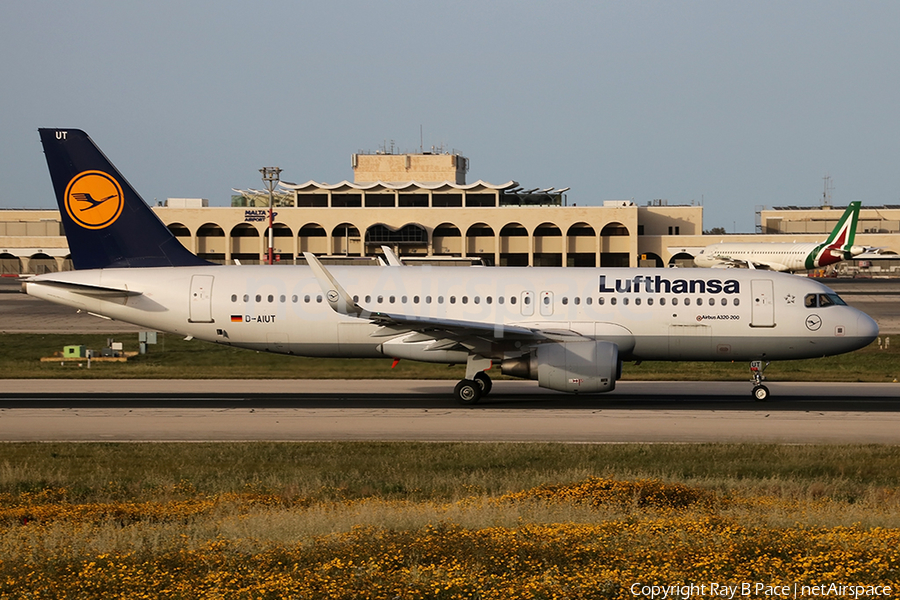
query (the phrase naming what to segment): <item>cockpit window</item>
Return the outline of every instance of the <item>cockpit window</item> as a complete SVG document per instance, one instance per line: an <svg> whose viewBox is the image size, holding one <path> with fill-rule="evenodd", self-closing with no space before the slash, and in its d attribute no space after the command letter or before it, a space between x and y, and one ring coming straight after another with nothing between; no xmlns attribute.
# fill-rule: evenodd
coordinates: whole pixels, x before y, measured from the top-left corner
<svg viewBox="0 0 900 600"><path fill-rule="evenodd" d="M831 293L827 294L809 294L805 296L804 303L807 308L821 308L836 305L847 305L837 294Z"/></svg>

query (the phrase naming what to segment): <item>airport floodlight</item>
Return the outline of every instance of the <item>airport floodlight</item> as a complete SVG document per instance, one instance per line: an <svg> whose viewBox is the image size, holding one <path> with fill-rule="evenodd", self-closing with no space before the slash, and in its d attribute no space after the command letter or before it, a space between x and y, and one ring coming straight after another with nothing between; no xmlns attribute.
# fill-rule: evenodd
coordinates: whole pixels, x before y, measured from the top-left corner
<svg viewBox="0 0 900 600"><path fill-rule="evenodd" d="M271 266L274 262L274 233L273 229L274 221L273 207L274 201L273 193L275 185L280 179L280 174L282 170L280 167L263 167L260 171L264 183L268 191L269 201L269 218L268 241L267 263Z"/></svg>

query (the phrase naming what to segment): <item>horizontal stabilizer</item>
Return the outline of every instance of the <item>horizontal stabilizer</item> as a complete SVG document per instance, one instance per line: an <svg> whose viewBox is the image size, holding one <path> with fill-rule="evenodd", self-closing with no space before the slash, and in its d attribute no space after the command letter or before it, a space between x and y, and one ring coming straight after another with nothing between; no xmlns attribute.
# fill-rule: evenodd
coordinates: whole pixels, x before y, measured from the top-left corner
<svg viewBox="0 0 900 600"><path fill-rule="evenodd" d="M132 290L102 286L64 281L42 279L40 280L29 281L24 284L28 286L35 285L44 285L62 288L72 292L89 296L101 298L123 298L142 295L143 292Z"/></svg>

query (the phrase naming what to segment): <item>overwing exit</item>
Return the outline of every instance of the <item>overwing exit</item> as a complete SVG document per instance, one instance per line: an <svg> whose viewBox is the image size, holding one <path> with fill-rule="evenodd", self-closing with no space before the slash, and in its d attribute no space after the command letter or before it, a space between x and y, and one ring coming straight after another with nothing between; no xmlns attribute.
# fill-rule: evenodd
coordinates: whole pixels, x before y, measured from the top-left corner
<svg viewBox="0 0 900 600"><path fill-rule="evenodd" d="M184 248L84 132L74 129L39 129L76 271L33 276L22 285L28 294L108 318L211 342L262 351L302 356L387 358L466 365L466 374L453 391L460 403L472 404L491 393L490 369L536 381L543 388L574 393L596 393L614 390L624 360L753 361L754 398L768 398L761 371L768 361L817 357L848 352L869 344L878 334L876 323L819 282L783 274L751 270L590 268L454 267L401 268L392 253L386 253L392 267L324 266L313 254L305 254L308 266L220 266L203 261ZM75 194L121 188L122 202L93 219L78 219L71 210L74 181L80 182Z"/></svg>

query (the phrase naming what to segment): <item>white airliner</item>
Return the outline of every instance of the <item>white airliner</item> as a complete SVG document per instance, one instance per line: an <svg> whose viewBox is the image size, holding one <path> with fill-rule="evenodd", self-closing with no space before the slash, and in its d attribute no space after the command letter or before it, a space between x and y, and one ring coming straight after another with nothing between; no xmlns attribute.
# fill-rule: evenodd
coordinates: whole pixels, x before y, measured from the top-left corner
<svg viewBox="0 0 900 600"><path fill-rule="evenodd" d="M579 393L613 391L623 360L751 361L756 399L768 398L761 371L770 360L810 358L845 353L868 345L879 333L873 319L844 303L836 293L816 282L783 274L748 270L712 271L706 269L393 267L323 266L313 254L305 254L309 266L220 266L202 260L183 248L84 132L71 129L40 129L40 133L76 270L35 276L23 283L26 293L101 316L211 342L285 354L334 357L381 357L466 365L466 377L456 385L455 395L461 403L474 403L492 390L487 370L493 366L505 374L537 380L542 388ZM86 194L106 200L93 207L77 200Z"/></svg>
<svg viewBox="0 0 900 600"><path fill-rule="evenodd" d="M709 268L721 268L744 267L782 271L812 270L852 258L865 252L866 248L854 245L855 234L861 202L855 201L850 203L826 241L810 243L790 243L738 242L713 244L706 247L694 258L695 266Z"/></svg>

